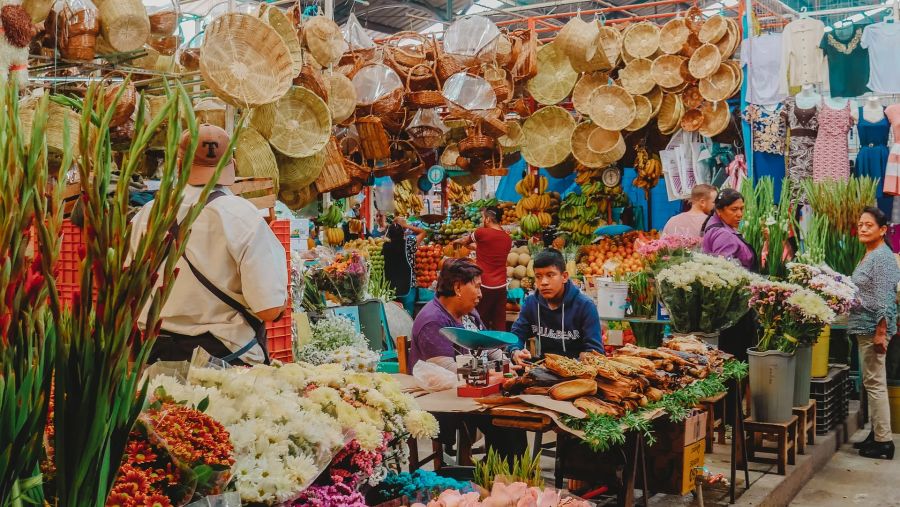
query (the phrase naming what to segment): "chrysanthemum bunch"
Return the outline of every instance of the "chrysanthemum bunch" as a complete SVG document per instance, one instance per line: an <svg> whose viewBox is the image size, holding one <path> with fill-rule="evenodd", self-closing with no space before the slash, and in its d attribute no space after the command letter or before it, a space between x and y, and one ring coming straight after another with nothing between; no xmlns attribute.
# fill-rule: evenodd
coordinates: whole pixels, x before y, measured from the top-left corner
<svg viewBox="0 0 900 507"><path fill-rule="evenodd" d="M858 289L849 277L839 274L825 265L815 266L808 264L792 263L788 265L789 273L788 278L791 282L799 284L810 289L824 299L826 303L836 315L845 315L858 304L857 294Z"/></svg>
<svg viewBox="0 0 900 507"><path fill-rule="evenodd" d="M365 335L357 331L355 324L344 316L333 316L321 320L312 326L313 333L312 340L295 350L295 359L315 365L330 363L340 364L348 369L365 372L374 372L379 358L379 354L369 349L368 342Z"/></svg>

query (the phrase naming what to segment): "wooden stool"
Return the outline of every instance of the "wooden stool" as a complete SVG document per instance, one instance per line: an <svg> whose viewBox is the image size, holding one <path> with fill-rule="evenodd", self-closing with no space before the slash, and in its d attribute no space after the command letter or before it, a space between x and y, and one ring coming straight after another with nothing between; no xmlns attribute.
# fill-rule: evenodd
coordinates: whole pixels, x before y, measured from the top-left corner
<svg viewBox="0 0 900 507"><path fill-rule="evenodd" d="M779 475L785 475L787 464L794 465L796 460L796 445L798 430L798 416L793 416L789 421L782 423L763 423L754 421L748 418L744 422L744 428L747 434L746 442L747 446L748 460L753 462L772 463L777 464ZM776 447L764 446L763 439L764 434L774 436L776 440ZM775 458L759 458L754 455L758 452L774 454Z"/></svg>
<svg viewBox="0 0 900 507"><path fill-rule="evenodd" d="M726 405L725 401L726 393L721 393L701 400L698 405L707 412L706 443L706 453L710 454L714 452L714 434L718 435L718 443L722 445L726 444L726 430L725 423ZM716 417L716 407L719 406L719 415Z"/></svg>
<svg viewBox="0 0 900 507"><path fill-rule="evenodd" d="M798 417L798 429L797 452L802 455L804 454L806 445L814 445L816 433L816 401L812 398L806 406L793 408L793 414Z"/></svg>

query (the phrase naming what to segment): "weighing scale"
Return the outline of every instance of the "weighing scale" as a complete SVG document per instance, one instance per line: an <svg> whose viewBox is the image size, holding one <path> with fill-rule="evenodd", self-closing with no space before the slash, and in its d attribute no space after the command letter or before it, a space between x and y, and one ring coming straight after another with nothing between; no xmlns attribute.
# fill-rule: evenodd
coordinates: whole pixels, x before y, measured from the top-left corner
<svg viewBox="0 0 900 507"><path fill-rule="evenodd" d="M471 351L471 357L465 365L460 365L457 369L457 375L462 377L466 384L457 387L457 395L461 397L483 397L500 392L504 379L504 368L506 360L492 360L488 358L488 351L518 343L518 337L512 333L500 331L474 331L462 328L446 327L441 329L441 333L453 343Z"/></svg>

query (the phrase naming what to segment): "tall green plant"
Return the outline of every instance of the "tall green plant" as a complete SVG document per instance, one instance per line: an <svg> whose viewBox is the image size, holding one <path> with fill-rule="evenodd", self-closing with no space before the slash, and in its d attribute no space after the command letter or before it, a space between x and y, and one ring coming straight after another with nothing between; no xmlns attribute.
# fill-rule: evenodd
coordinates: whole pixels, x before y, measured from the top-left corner
<svg viewBox="0 0 900 507"><path fill-rule="evenodd" d="M113 158L108 126L124 86L111 104L104 104L104 89L92 85L87 91L80 123L80 157L77 162L81 178L85 244L82 252L80 290L69 307L52 297L58 333L54 420L55 430L55 504L61 507L102 507L115 480L129 434L145 400L147 386L138 380L160 329L160 312L170 293L176 273L175 264L183 252L189 232L217 177L204 188L197 205L191 207L183 218L177 235L170 232L178 217L189 172L179 170L178 155L182 127L190 130L192 140L183 154L183 167L190 167L197 147L197 125L188 95L180 85L174 90L167 87L168 100L157 115L145 122L143 104L138 105L134 141L120 163L120 173L114 197L108 199ZM146 231L135 241L136 247L129 252L133 232L126 217L128 206L128 182L139 166L150 139L165 120L168 126L160 189L153 202ZM145 332L138 329L137 318L144 307L148 309ZM216 174L220 172L226 161L223 157Z"/></svg>
<svg viewBox="0 0 900 507"><path fill-rule="evenodd" d="M782 278L787 274L784 252L785 243L796 228L796 222L790 197L792 193L792 182L787 177L783 181L779 203L775 203L774 180L770 177L762 177L753 185L749 179L744 181L741 191L745 198L745 210L741 228L741 233L757 254L758 259L765 260L765 265L761 267L762 271L770 276Z"/></svg>
<svg viewBox="0 0 900 507"><path fill-rule="evenodd" d="M845 181L829 180L818 182L806 179L803 183L803 188L815 215L821 215L827 217L828 231L825 237L825 262L839 273L850 275L865 254L865 248L856 237L856 225L864 207L875 205L878 180L867 177L852 177Z"/></svg>
<svg viewBox="0 0 900 507"><path fill-rule="evenodd" d="M17 89L9 84L3 90L0 124L0 158L4 166L0 174L0 304L0 506L21 506L30 498L40 497L41 478L38 465L43 455L43 436L47 416L54 359L56 332L46 301L55 291L53 278L44 276L46 270L52 271L57 259L61 213L62 182L51 183L46 139L47 99L38 102L31 131L27 132L19 118ZM34 244L41 245L35 253Z"/></svg>

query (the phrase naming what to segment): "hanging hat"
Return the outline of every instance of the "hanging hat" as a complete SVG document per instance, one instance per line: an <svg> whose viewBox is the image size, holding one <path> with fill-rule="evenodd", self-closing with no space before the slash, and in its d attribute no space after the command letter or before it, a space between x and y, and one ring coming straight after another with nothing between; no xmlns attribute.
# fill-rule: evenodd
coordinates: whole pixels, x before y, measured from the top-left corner
<svg viewBox="0 0 900 507"><path fill-rule="evenodd" d="M571 93L579 74L573 69L568 59L556 45L556 43L549 43L540 48L537 55L537 74L527 82L526 89L538 103L545 105L553 105L562 101Z"/></svg>
<svg viewBox="0 0 900 507"><path fill-rule="evenodd" d="M621 81L621 86L629 93L633 95L641 94L649 92L656 84L653 77L652 70L653 61L643 58L639 58L630 62L623 68L619 72L619 77Z"/></svg>
<svg viewBox="0 0 900 507"><path fill-rule="evenodd" d="M730 109L725 101L715 103L706 103L702 105L700 109L704 118L703 122L699 130L700 134L706 137L712 137L724 131L727 127L731 119Z"/></svg>
<svg viewBox="0 0 900 507"><path fill-rule="evenodd" d="M562 163L571 153L571 138L576 126L575 120L569 112L559 106L548 106L540 109L530 116L523 124L524 143L522 147L522 155L529 164L539 167L551 167Z"/></svg>
<svg viewBox="0 0 900 507"><path fill-rule="evenodd" d="M690 30L687 26L684 18L675 18L666 23L660 30L659 45L659 49L665 53L670 54L677 54L682 50L687 41L690 34Z"/></svg>
<svg viewBox="0 0 900 507"><path fill-rule="evenodd" d="M654 23L644 21L631 26L624 35L623 44L624 49L631 55L637 58L646 58L651 56L659 49L660 37L660 28Z"/></svg>
<svg viewBox="0 0 900 507"><path fill-rule="evenodd" d="M590 117L598 126L608 130L619 131L628 126L634 119L636 113L634 99L623 87L612 85L605 85L595 89L591 96Z"/></svg>
<svg viewBox="0 0 900 507"><path fill-rule="evenodd" d="M658 57L654 60L652 66L651 73L654 80L659 86L669 88L675 87L681 85L684 81L681 72L681 67L686 58L676 55L669 54Z"/></svg>
<svg viewBox="0 0 900 507"><path fill-rule="evenodd" d="M624 129L627 131L634 131L639 130L647 125L652 115L652 105L649 99L641 94L633 96L636 108L635 107L636 112L634 120Z"/></svg>
<svg viewBox="0 0 900 507"><path fill-rule="evenodd" d="M708 101L715 102L728 99L733 93L735 89L735 82L737 78L731 66L723 63L713 74L706 78L700 80L698 87L701 96Z"/></svg>
<svg viewBox="0 0 900 507"><path fill-rule="evenodd" d="M726 33L728 29L728 23L725 17L718 15L713 15L706 19L703 23L698 33L698 37L701 42L714 44L722 38Z"/></svg>
<svg viewBox="0 0 900 507"><path fill-rule="evenodd" d="M660 132L666 135L671 134L680 127L680 123L684 112L683 105L679 94L664 94L658 117L658 125Z"/></svg>
<svg viewBox="0 0 900 507"><path fill-rule="evenodd" d="M572 103L575 110L584 115L590 115L590 98L595 89L601 86L608 84L608 74L604 72L585 73L578 81L574 87L572 93Z"/></svg>
<svg viewBox="0 0 900 507"><path fill-rule="evenodd" d="M722 60L721 55L717 47L711 44L704 44L694 52L689 61L689 70L691 75L698 79L703 79L713 74L719 67Z"/></svg>

